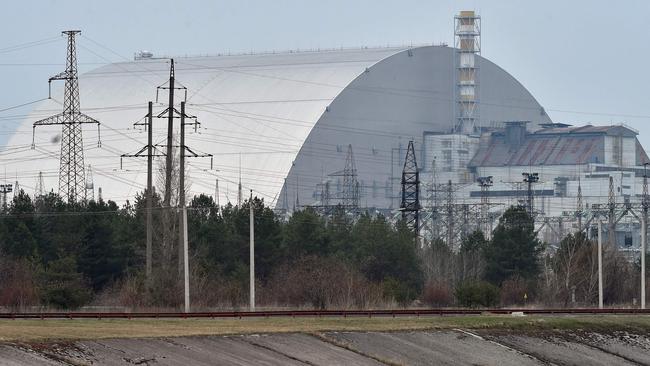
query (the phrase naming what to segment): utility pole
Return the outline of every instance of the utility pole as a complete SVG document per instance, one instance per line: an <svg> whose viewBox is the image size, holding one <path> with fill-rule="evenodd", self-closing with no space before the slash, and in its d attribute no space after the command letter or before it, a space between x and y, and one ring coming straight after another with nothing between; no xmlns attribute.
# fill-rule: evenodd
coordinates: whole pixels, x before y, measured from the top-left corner
<svg viewBox="0 0 650 366"><path fill-rule="evenodd" d="M153 229L152 225L153 193L153 181L152 177L153 163L153 142L152 137L153 131L153 104L150 100L148 103L147 126L147 132L148 136L147 145L147 184L146 207L146 276L147 280L151 280L152 276L152 241Z"/></svg>
<svg viewBox="0 0 650 366"><path fill-rule="evenodd" d="M189 251L188 246L187 223L187 211L185 206L182 210L183 228L184 231L183 236L183 241L184 275L184 308L185 312L190 312L190 304L189 281L189 262L188 253Z"/></svg>
<svg viewBox="0 0 650 366"><path fill-rule="evenodd" d="M163 206L170 207L171 201L171 191L172 169L172 162L173 156L172 149L173 135L174 103L175 78L174 61L172 58L171 61L169 83L169 94L168 117L166 153L166 168L165 189Z"/></svg>
<svg viewBox="0 0 650 366"><path fill-rule="evenodd" d="M250 231L249 236L250 240L249 247L249 291L250 311L255 311L255 277L254 238L254 214L253 201L252 190L250 191L249 210L249 223Z"/></svg>
<svg viewBox="0 0 650 366"><path fill-rule="evenodd" d="M66 70L48 79L49 86L53 80L65 80L64 100L62 113L34 122L32 148L35 148L34 132L37 126L56 125L62 125L62 132L59 177L59 195L69 203L77 202L86 199L84 155L82 133L82 124L97 124L98 132L98 147L101 147L99 125L98 121L80 112L80 107L75 36L82 31L76 30L61 32L68 37Z"/></svg>
<svg viewBox="0 0 650 366"><path fill-rule="evenodd" d="M180 123L180 137L179 160L179 178L178 207L180 208L179 225L179 275L183 272L186 283L187 281L187 274L184 273L184 269L187 265L186 247L187 245L187 231L185 225L185 143L185 101L181 102ZM186 294L188 290L186 285Z"/></svg>
<svg viewBox="0 0 650 366"><path fill-rule="evenodd" d="M241 158L241 151L239 154L239 171L238 190L237 207L240 209L243 201L242 187Z"/></svg>
<svg viewBox="0 0 650 366"><path fill-rule="evenodd" d="M615 236L616 222L616 213L615 211L616 207L616 203L614 191L613 177L609 175L609 185L608 208L608 243L611 249L616 250Z"/></svg>
<svg viewBox="0 0 650 366"><path fill-rule="evenodd" d="M12 184L8 184L4 183L6 184L0 184L0 194L2 194L2 208L5 213L7 210L7 194L12 192L13 188Z"/></svg>
<svg viewBox="0 0 650 366"><path fill-rule="evenodd" d="M169 104L167 108L155 116L155 118L168 118L167 132L166 153L160 153L152 141L153 129L153 102L148 102L148 112L145 117L146 122L136 122L133 126L144 125L148 133L148 140L146 145L134 154L124 154L120 157L147 157L147 211L146 215L147 225L146 273L148 279L151 279L152 271L152 205L154 192L152 175L153 167L153 158L165 156L166 160L166 167L165 188L163 204L165 221L163 225L171 225L171 186L173 158L173 119L181 117L181 142L180 153L182 161L181 171L179 177L182 181L179 188L179 206L184 207L184 160L188 152L190 157L212 157L212 154L197 154L186 146L184 142L184 131L185 125L190 124L194 125L195 129L200 125L195 116L187 116L184 111L187 94L187 87L176 85L175 77L174 60L171 58L169 81L156 88L156 100L157 102L160 90L169 90ZM181 212L179 220L179 275L185 272L185 265L182 260L186 256L184 248L186 244L180 238L186 237L186 213ZM183 90L185 94L181 107L181 113L174 108L174 90ZM189 293L186 293L186 307L189 308ZM192 119L192 123L185 123L185 117ZM190 276L185 276L186 280Z"/></svg>
<svg viewBox="0 0 650 366"><path fill-rule="evenodd" d="M603 307L603 271L602 264L603 260L602 253L602 222L599 218L598 223L598 290L599 308L602 309Z"/></svg>
<svg viewBox="0 0 650 366"><path fill-rule="evenodd" d="M121 158L128 157L147 157L147 177L146 200L146 276L147 280L151 280L152 272L152 240L153 230L152 226L153 194L153 157L165 156L164 154L158 153L154 154L153 135L153 104L150 100L148 103L148 112L145 118L146 123L138 122L134 123L134 126L144 125L147 132L147 145L134 154L125 154L121 155ZM146 155L142 154L146 151Z"/></svg>
<svg viewBox="0 0 650 366"><path fill-rule="evenodd" d="M493 176L487 176L485 177L478 177L477 180L481 189L481 218L482 230L486 238L489 238L491 230L490 226L489 213L489 189L493 184Z"/></svg>
<svg viewBox="0 0 650 366"><path fill-rule="evenodd" d="M196 130L200 124L195 116L190 116L186 114L186 102L182 101L180 105L180 125L179 170L179 198L178 202L180 210L179 227L179 273L181 267L184 280L184 293L185 311L190 312L189 275L189 257L188 238L187 215L187 210L185 198L186 194L185 185L185 160L189 152L189 157L208 157L212 158L212 154L198 154L188 147L185 142L185 125L193 125ZM186 118L192 119L192 122L186 122Z"/></svg>
<svg viewBox="0 0 650 366"><path fill-rule="evenodd" d="M578 222L578 232L582 232L582 227L583 205L583 199L582 195L581 182L579 178L578 182L577 201L577 209L576 214Z"/></svg>
<svg viewBox="0 0 650 366"><path fill-rule="evenodd" d="M533 203L534 196L533 192L532 185L538 181L539 179L538 173L522 173L524 179L523 181L527 183L527 207L530 218L534 221L534 201Z"/></svg>
<svg viewBox="0 0 650 366"><path fill-rule="evenodd" d="M453 192L452 181L448 179L447 190L446 204L447 226L447 244L450 248L454 248L455 231L454 204L454 196Z"/></svg>
<svg viewBox="0 0 650 366"><path fill-rule="evenodd" d="M219 181L220 180L216 179L215 188L215 203L218 209L220 207L219 188Z"/></svg>
<svg viewBox="0 0 650 366"><path fill-rule="evenodd" d="M643 191L642 202L642 209L641 246L641 309L645 309L646 305L646 283L645 279L646 275L646 258L647 236L647 229L648 211L650 204L648 194L647 167L648 163L644 163Z"/></svg>

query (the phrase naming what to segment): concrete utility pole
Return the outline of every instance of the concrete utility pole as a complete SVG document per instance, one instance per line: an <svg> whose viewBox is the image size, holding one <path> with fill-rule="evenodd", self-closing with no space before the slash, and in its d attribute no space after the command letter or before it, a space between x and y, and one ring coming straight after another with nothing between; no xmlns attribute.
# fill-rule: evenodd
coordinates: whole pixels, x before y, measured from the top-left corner
<svg viewBox="0 0 650 366"><path fill-rule="evenodd" d="M152 277L152 235L153 231L152 224L153 188L153 181L152 177L153 161L153 156L165 156L160 154L154 154L154 148L152 139L153 133L153 102L148 102L148 112L145 118L146 122L143 123L139 121L133 124L136 126L144 125L148 135L147 145L142 148L134 154L122 154L120 159L127 157L135 157L139 158L146 156L147 158L147 178L146 201L146 251L145 255L146 259L146 278L149 282ZM101 201L101 187L99 190L99 198ZM146 155L143 154L146 150Z"/></svg>
<svg viewBox="0 0 650 366"><path fill-rule="evenodd" d="M598 290L599 308L602 309L603 307L603 281L602 258L602 222L599 218L598 223Z"/></svg>
<svg viewBox="0 0 650 366"><path fill-rule="evenodd" d="M219 189L219 181L220 180L216 179L215 190L215 203L217 208L219 209L220 205L220 201L219 194L220 194Z"/></svg>
<svg viewBox="0 0 650 366"><path fill-rule="evenodd" d="M178 257L179 258L178 265L178 272L180 276L184 272L185 254L184 244L186 240L185 235L183 212L185 208L185 102L181 102L180 119L180 135L179 158L179 169L178 206L180 210L179 223L179 234Z"/></svg>
<svg viewBox="0 0 650 366"><path fill-rule="evenodd" d="M239 154L239 173L238 190L237 207L241 207L243 201L242 188L242 182L241 175L242 177L241 170L241 151Z"/></svg>
<svg viewBox="0 0 650 366"><path fill-rule="evenodd" d="M648 163L644 163L643 189L642 204L642 209L641 246L641 309L646 309L646 282L645 280L646 272L647 226L648 215L648 211L650 204L648 194L647 167Z"/></svg>
<svg viewBox="0 0 650 366"><path fill-rule="evenodd" d="M189 268L188 249L187 226L187 213L185 203L185 102L181 102L180 131L180 144L179 191L179 206L181 210L181 215L179 224L180 228L180 235L182 242L179 246L183 250L178 252L180 252L182 259L183 267L184 289L184 308L185 312L190 312L189 281Z"/></svg>
<svg viewBox="0 0 650 366"><path fill-rule="evenodd" d="M147 279L151 280L152 270L152 210L154 189L152 177L153 165L153 157L166 157L166 168L165 188L163 204L164 225L171 225L171 187L173 152L173 118L180 118L180 130L181 134L180 149L179 196L178 205L182 212L179 212L178 269L179 276L184 274L186 291L185 296L186 310L189 310L189 273L187 258L187 222L185 204L185 157L211 157L210 169L212 169L212 154L198 154L185 145L185 125L193 125L197 129L200 124L195 116L188 116L185 112L185 101L187 97L187 89L181 84L176 85L175 79L174 62L172 58L170 69L170 77L168 82L156 88L156 102L160 90L169 89L169 106L162 112L156 115L155 118L168 118L166 153L159 153L152 141L153 131L153 103L149 101L145 124L137 121L134 125L145 125L148 130L148 144L133 154L124 154L120 157L143 157L146 150L147 164L147 211L146 215L147 225L146 268ZM181 104L181 109L179 113L174 107L174 92L177 89L185 92L185 96ZM190 118L191 122L186 122L186 118Z"/></svg>
<svg viewBox="0 0 650 366"><path fill-rule="evenodd" d="M180 119L180 144L179 191L179 206L181 210L180 222L179 222L181 242L179 244L179 255L180 253L179 264L182 257L184 285L184 306L185 312L190 312L189 277L188 239L187 222L187 210L185 202L185 124L185 101L181 102Z"/></svg>
<svg viewBox="0 0 650 366"><path fill-rule="evenodd" d="M153 149L152 133L153 127L153 104L150 100L148 103L147 128L148 135L147 150L147 181L146 214L146 276L147 280L150 280L152 275L152 234L153 230L152 225L152 206L153 194L152 189Z"/></svg>
<svg viewBox="0 0 650 366"><path fill-rule="evenodd" d="M249 224L250 230L249 261L249 291L250 311L255 311L255 271L254 248L254 214L253 201L252 190L250 191L249 210Z"/></svg>

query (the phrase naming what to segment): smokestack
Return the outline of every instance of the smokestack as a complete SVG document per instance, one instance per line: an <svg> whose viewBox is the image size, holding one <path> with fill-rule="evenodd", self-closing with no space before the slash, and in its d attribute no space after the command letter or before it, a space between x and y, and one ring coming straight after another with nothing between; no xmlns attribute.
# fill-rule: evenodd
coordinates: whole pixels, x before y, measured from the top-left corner
<svg viewBox="0 0 650 366"><path fill-rule="evenodd" d="M469 134L476 132L478 126L479 118L478 83L478 68L476 55L480 55L481 45L480 30L481 21L480 16L476 15L474 11L462 11L454 18L455 28L454 26L456 61L457 72L456 75L456 123L455 130L460 133Z"/></svg>

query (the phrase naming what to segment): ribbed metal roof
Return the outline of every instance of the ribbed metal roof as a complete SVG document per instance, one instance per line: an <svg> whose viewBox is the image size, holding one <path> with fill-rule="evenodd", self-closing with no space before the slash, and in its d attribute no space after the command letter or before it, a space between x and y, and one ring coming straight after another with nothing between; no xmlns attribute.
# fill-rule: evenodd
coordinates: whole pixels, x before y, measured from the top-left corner
<svg viewBox="0 0 650 366"><path fill-rule="evenodd" d="M215 178L220 180L220 202L236 201L240 167L245 196L249 188L269 202L293 204L297 197L302 205L315 202L318 185L329 173L343 169L347 144L353 145L362 191L361 205L380 207L394 206L399 186L393 183L400 170L400 148L413 138L419 151L424 131L449 132L455 123L454 50L443 45L412 48L353 49L311 52L175 58L176 82L187 87L187 113L198 116L203 128L187 136L187 145L196 151L214 154L214 171L207 159L189 159L189 194L214 193ZM146 134L132 126L145 115L147 102L156 98L156 87L168 81L168 60L153 59L110 64L80 76L81 110L102 123L102 148L97 147L96 131L84 125L86 164L92 164L96 188L102 186L104 197L122 202L133 197L146 184L145 159L126 159L121 170L119 154L137 152L146 142ZM16 148L15 159L6 163L8 176L18 175L21 185L29 191L35 184L40 170L44 172L46 190L57 190L60 127L36 129L36 150L30 150L32 122L61 111L62 87L54 91L54 100L39 105L8 143L7 149ZM481 70L480 122L484 127L495 121L532 120L531 126L551 122L535 99L516 79L488 60L478 57L477 62ZM167 121L157 120L154 127L154 143L164 143ZM167 92L161 92L155 113L166 107Z"/></svg>
<svg viewBox="0 0 650 366"><path fill-rule="evenodd" d="M275 198L300 147L316 122L336 96L356 77L377 62L405 48L380 48L376 49L353 49L313 52L296 52L223 56L175 58L176 83L187 87L187 112L198 117L203 128L187 137L187 145L198 151L215 154L215 171L207 172L209 159L192 159L189 174L193 192L213 192L214 179L209 176L217 174L221 179L222 200L237 200L236 184L239 173L239 156L241 152L242 179L246 188L251 187L269 201ZM169 59L155 59L109 64L80 76L81 110L102 122L102 148L96 148L96 131L84 125L84 141L86 149L86 164L93 164L95 187L102 187L104 196L121 201L131 197L144 186L144 160L128 159L120 170L119 154L137 151L146 141L146 134L133 128L132 124L146 114L147 101L156 100L156 87L166 82L169 76ZM36 150L30 150L20 155L37 161L22 160L6 165L8 172L19 171L24 187L33 186L39 171L44 171L46 188L57 190L59 141L60 127L36 129ZM62 87L53 91L54 100L40 104L22 124L18 133L11 138L6 147L30 146L32 121L61 111ZM155 122L154 139L162 143L165 133L166 119ZM161 90L155 112L166 108L167 92ZM183 96L182 91L176 91L177 109Z"/></svg>
<svg viewBox="0 0 650 366"><path fill-rule="evenodd" d="M526 135L523 142L517 147L507 143L506 136L500 132L493 133L488 144L480 147L474 157L470 162L469 167L505 166L574 165L605 162L605 136L610 135L633 137L637 135L636 131L630 129L624 126L597 126L587 125L578 127L546 128ZM636 140L637 162L647 161L647 154Z"/></svg>

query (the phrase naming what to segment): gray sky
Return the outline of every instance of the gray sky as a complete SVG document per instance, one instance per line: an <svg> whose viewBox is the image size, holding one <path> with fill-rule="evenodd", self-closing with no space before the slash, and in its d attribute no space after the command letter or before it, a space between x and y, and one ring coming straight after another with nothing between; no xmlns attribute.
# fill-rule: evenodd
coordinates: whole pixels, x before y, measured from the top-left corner
<svg viewBox="0 0 650 366"><path fill-rule="evenodd" d="M650 107L649 99L650 71L646 65L650 59L649 27L650 1L517 1L513 0L467 1L430 0L426 1L338 0L327 1L291 0L256 1L250 0L227 1L109 0L104 1L82 0L4 1L0 37L0 72L5 83L1 91L0 110L47 96L47 78L64 69L65 43L61 36L50 43L17 50L6 50L11 46L57 37L63 29L82 29L78 52L81 72L111 61L121 61L132 58L135 51L145 49L161 54L175 55L356 46L374 46L439 42L453 43L453 15L460 10L477 10L482 17L482 55L498 64L520 81L542 104L554 121L575 124L592 123L596 124L625 123L640 130L643 145L650 148ZM0 112L0 146L5 142L29 108L20 108Z"/></svg>

